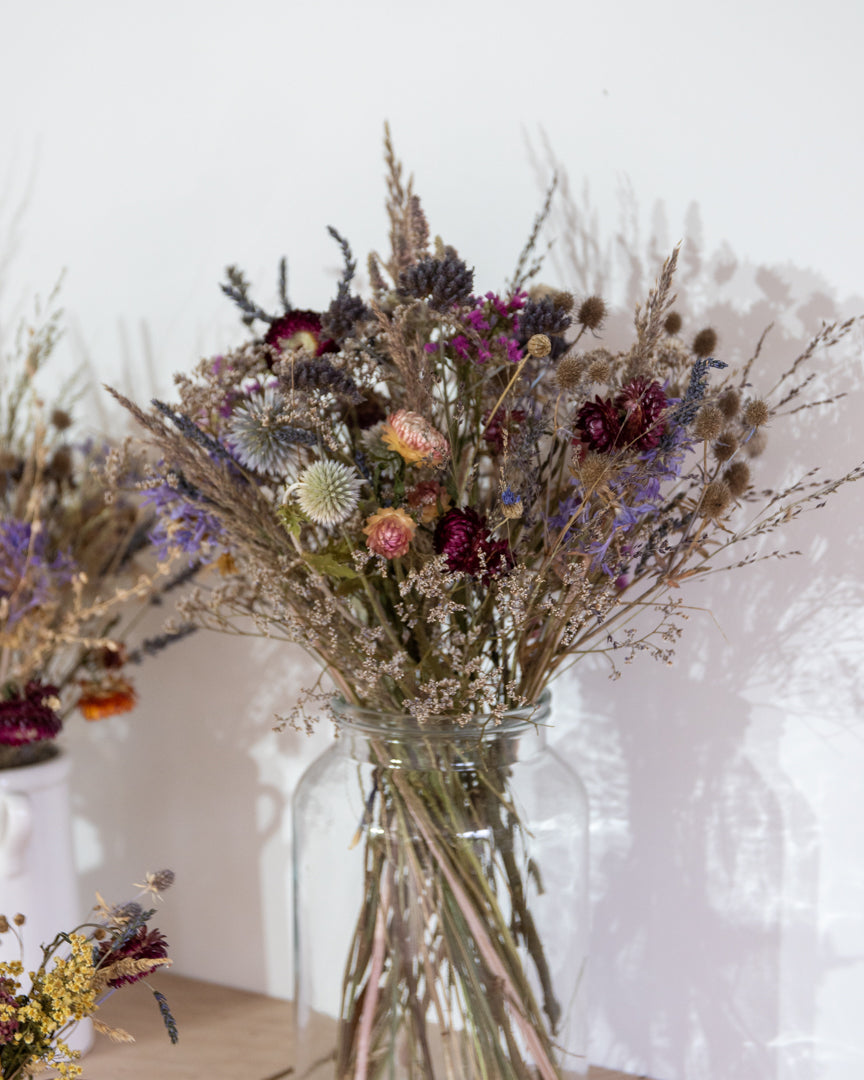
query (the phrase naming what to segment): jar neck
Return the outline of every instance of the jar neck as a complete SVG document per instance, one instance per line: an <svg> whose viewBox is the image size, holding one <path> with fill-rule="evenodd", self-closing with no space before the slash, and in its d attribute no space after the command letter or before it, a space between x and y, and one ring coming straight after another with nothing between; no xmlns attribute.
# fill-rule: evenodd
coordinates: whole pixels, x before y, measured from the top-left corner
<svg viewBox="0 0 864 1080"><path fill-rule="evenodd" d="M344 750L354 758L390 768L422 769L427 768L474 769L480 761L512 762L529 750L534 754L545 746L550 710L548 691L536 706L508 712L499 717L489 714L472 718L466 723L459 723L456 718L443 716L421 723L409 714L393 714L349 705L343 701L334 702L336 727Z"/></svg>

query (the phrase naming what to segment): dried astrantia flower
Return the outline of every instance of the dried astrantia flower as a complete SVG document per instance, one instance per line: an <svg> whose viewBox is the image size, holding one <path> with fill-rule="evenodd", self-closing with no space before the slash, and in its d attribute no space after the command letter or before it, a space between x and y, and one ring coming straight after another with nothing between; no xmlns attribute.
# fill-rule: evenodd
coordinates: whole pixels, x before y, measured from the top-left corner
<svg viewBox="0 0 864 1080"><path fill-rule="evenodd" d="M397 508L388 507L380 509L368 518L362 531L366 536L369 550L388 559L402 557L408 552L417 527L412 518L404 511Z"/></svg>
<svg viewBox="0 0 864 1080"><path fill-rule="evenodd" d="M357 507L363 480L355 468L336 461L322 459L312 464L302 472L297 481L286 489L286 494L295 496L304 514L315 523L326 526L334 526L345 522Z"/></svg>

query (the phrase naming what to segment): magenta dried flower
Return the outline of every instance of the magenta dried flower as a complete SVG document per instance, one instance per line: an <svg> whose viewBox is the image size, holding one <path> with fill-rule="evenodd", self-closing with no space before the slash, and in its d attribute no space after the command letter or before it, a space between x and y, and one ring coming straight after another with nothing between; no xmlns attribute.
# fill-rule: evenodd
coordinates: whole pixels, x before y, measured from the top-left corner
<svg viewBox="0 0 864 1080"><path fill-rule="evenodd" d="M335 342L324 338L321 317L315 312L303 310L292 310L283 316L272 321L265 337L265 342L284 352L302 348L316 357L335 350Z"/></svg>
<svg viewBox="0 0 864 1080"><path fill-rule="evenodd" d="M94 958L95 967L102 965L107 967L121 959L132 959L137 961L162 960L167 957L168 944L165 938L158 929L147 930L146 925L141 925L134 934L117 948L109 941L102 944ZM153 968L119 975L108 979L108 985L115 988L127 984L133 983L149 975L159 965L155 964Z"/></svg>
<svg viewBox="0 0 864 1080"><path fill-rule="evenodd" d="M0 701L0 744L15 746L56 738L63 725L56 710L59 706L58 687L36 681L29 681L22 692L14 691L5 699Z"/></svg>
<svg viewBox="0 0 864 1080"><path fill-rule="evenodd" d="M434 535L434 545L436 553L446 555L449 570L456 572L463 572L488 584L491 578L507 571L513 564L513 558L506 540L493 540L486 526L486 518L470 508L463 509L453 508L443 515L436 527Z"/></svg>

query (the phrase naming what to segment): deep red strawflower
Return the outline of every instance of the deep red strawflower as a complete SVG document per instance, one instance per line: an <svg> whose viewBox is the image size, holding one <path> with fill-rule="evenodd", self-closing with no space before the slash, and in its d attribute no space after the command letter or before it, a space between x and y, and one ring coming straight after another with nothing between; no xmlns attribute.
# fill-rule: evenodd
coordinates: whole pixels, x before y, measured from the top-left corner
<svg viewBox="0 0 864 1080"><path fill-rule="evenodd" d="M667 400L661 385L656 381L649 382L643 378L635 378L624 386L615 399L614 404L621 414L621 429L618 441L621 446L643 450L650 450L658 445L665 429L661 418L667 406Z"/></svg>
<svg viewBox="0 0 864 1080"><path fill-rule="evenodd" d="M272 322L265 337L265 343L284 351L301 346L316 357L336 350L336 343L331 339L322 339L322 327L321 318L317 313L306 310L293 310Z"/></svg>
<svg viewBox="0 0 864 1080"><path fill-rule="evenodd" d="M507 447L511 446L519 434L520 426L525 420L526 414L524 410L514 410L507 412L503 409L499 409L486 428L483 434L484 439L488 442L497 454L501 454L504 450L506 433ZM484 422L488 421L488 412L484 417Z"/></svg>
<svg viewBox="0 0 864 1080"><path fill-rule="evenodd" d="M614 449L621 429L621 420L617 409L611 400L600 398L598 394L593 402L586 402L578 411L575 421L575 427L580 434L574 439L574 443L582 443L597 452L609 452Z"/></svg>
<svg viewBox="0 0 864 1080"><path fill-rule="evenodd" d="M452 571L465 573L488 584L491 578L507 571L513 564L513 558L506 540L493 540L486 526L486 518L470 508L460 509L454 508L443 514L436 527L433 540L436 553L446 555L448 568Z"/></svg>
<svg viewBox="0 0 864 1080"><path fill-rule="evenodd" d="M143 924L123 945L115 949L110 941L103 942L94 957L95 966L102 964L109 966L118 960L128 958L141 961L146 960L163 959L167 957L168 947L167 941L158 929L148 930ZM152 973L155 968L117 976L108 980L108 985L115 988L127 984L131 984Z"/></svg>
<svg viewBox="0 0 864 1080"><path fill-rule="evenodd" d="M55 686L34 681L29 681L21 694L20 690L4 700L0 700L0 744L15 746L56 738L63 724L54 708L58 703L58 691Z"/></svg>

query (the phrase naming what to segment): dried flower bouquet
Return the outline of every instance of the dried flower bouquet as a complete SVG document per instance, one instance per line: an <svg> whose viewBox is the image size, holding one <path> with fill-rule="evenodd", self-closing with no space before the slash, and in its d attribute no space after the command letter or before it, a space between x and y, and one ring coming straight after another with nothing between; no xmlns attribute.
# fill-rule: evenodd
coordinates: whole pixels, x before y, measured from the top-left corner
<svg viewBox="0 0 864 1080"><path fill-rule="evenodd" d="M46 403L40 388L47 365L61 332L61 314L51 297L46 311L37 310L34 322L22 324L12 349L0 355L0 767L33 763L54 752L54 741L68 715L76 708L90 721L133 709L137 697L125 667L192 631L192 626L179 627L169 635L127 647L133 626L151 601L176 584L169 576L170 559L159 566L149 536L154 518L140 496L125 494L106 502L103 470L112 480L133 476L140 467L123 445L79 436L72 407L77 393L74 378L53 403Z"/></svg>
<svg viewBox="0 0 864 1080"><path fill-rule="evenodd" d="M636 316L631 347L613 353L598 343L606 315L605 301L533 284L541 264L534 254L550 201L540 214L507 288L478 294L469 264L431 232L387 137L390 256L368 258L369 296L352 292L356 266L348 243L332 228L346 265L335 297L324 314L292 307L281 268L281 312L271 314L254 303L242 273L230 267L225 291L263 334L177 378L179 402L146 412L117 393L158 445L164 463L148 481L168 541L192 560L217 561L224 575L216 589L196 591L183 608L190 620L224 631L260 633L300 643L318 659L349 705L407 716L414 752L431 754L426 735L536 705L552 678L589 654L626 661L642 650L668 663L681 628L683 584L755 559L762 539L863 472L860 465L838 479L800 481L781 491L756 490L751 474L772 425L804 406L809 361L847 336L854 322L825 326L766 394L753 388L760 348L738 371L715 357L716 335L708 328L686 342L674 304L675 249ZM435 1010L469 1034L469 1049L445 1064L444 1076L558 1077L555 995L542 1007L531 988L545 969L544 945L532 932L525 836L507 793L506 761L454 773L390 770L384 737L364 819L366 895L345 977L337 1077L390 1076L395 1043L388 1011L395 999L413 1063L404 1076L438 1076L424 1050ZM417 952L408 954L398 928L415 903L453 916L432 919ZM479 820L502 839L500 849L482 854L466 839ZM396 833L402 840L389 852L379 837ZM315 687L304 700L330 697Z"/></svg>

